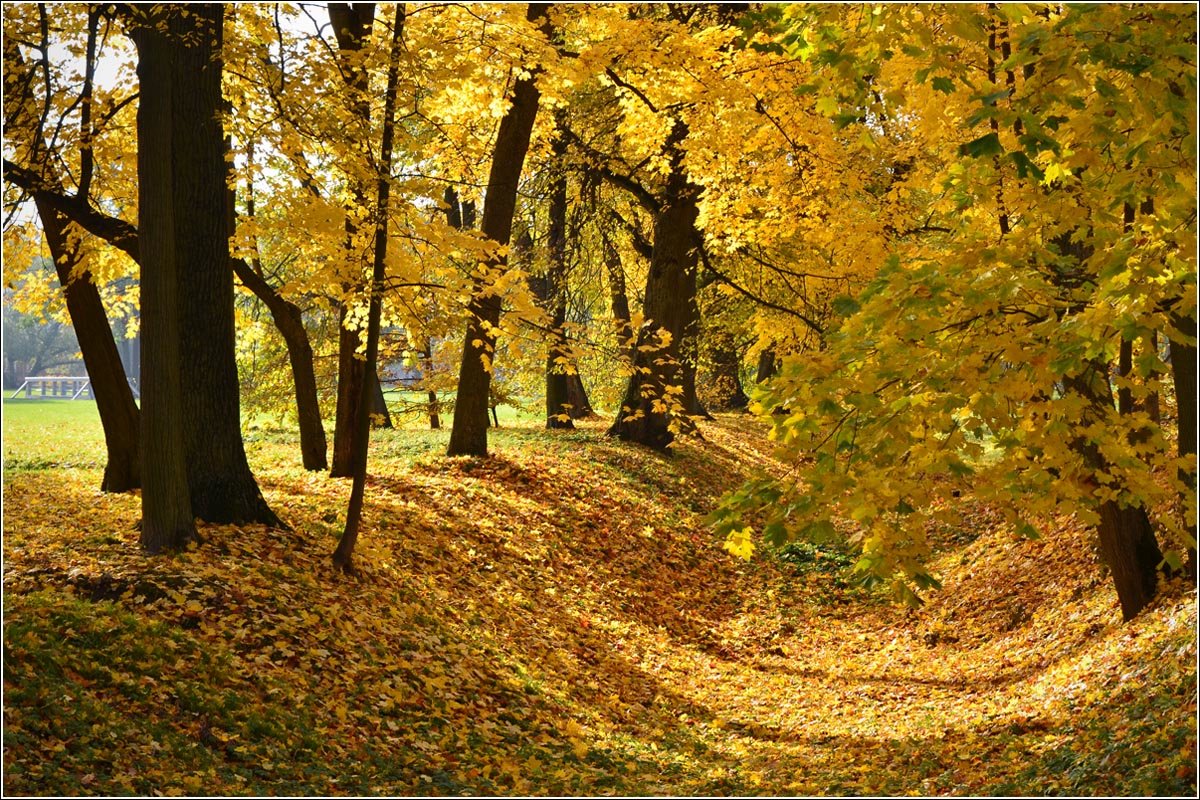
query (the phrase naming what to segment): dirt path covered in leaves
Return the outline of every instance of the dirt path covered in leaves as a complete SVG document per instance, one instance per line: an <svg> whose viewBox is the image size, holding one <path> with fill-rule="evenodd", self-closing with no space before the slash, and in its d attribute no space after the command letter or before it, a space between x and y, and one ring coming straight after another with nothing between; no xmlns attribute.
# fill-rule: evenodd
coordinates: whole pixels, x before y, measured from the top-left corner
<svg viewBox="0 0 1200 800"><path fill-rule="evenodd" d="M97 468L15 471L4 475L5 791L11 793L763 794L965 793L1187 794L1195 788L1195 592L1173 584L1151 611L1125 626L1084 536L1069 519L1039 542L1016 539L987 508L967 508L962 528L938 531L943 589L919 612L899 608L849 585L846 554L800 547L786 560L733 560L701 523L717 497L770 458L760 430L742 418L721 418L670 460L606 439L599 426L563 434L523 428L497 430L490 461L441 459L444 433L386 431L375 444L357 578L338 576L329 566L349 485L300 470L289 443L262 437L250 446L267 498L295 530L203 526L204 545L174 557L147 559L136 550L137 497L99 495Z"/></svg>

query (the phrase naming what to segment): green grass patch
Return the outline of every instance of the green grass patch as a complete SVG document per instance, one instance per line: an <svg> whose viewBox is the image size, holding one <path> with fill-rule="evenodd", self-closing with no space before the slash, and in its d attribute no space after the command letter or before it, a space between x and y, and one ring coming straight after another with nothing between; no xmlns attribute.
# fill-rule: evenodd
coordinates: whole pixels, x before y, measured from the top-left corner
<svg viewBox="0 0 1200 800"><path fill-rule="evenodd" d="M103 468L106 457L105 442L95 401L88 400L16 399L4 398L3 403L3 449L5 470L40 470L71 467Z"/></svg>

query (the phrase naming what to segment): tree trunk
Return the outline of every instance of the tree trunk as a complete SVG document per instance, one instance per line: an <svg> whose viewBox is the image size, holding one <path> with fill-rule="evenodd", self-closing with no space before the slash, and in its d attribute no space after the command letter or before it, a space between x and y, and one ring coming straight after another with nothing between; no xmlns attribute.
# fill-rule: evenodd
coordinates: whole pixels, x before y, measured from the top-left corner
<svg viewBox="0 0 1200 800"><path fill-rule="evenodd" d="M327 469L327 444L320 412L311 344L304 325L301 309L278 293L264 277L255 239L256 254L250 263L238 258L230 258L231 266L236 277L267 307L276 328L284 339L293 378L302 460L305 469L314 471ZM246 203L248 217L256 217L255 197L252 180L247 180ZM230 213L236 229L235 182L232 174L229 178ZM248 161L253 162L253 143L248 144Z"/></svg>
<svg viewBox="0 0 1200 800"><path fill-rule="evenodd" d="M440 405L438 395L434 389L430 388L427 392L429 423L432 430L441 429L440 412ZM421 355L423 368L423 379L427 381L433 373L432 344L427 340Z"/></svg>
<svg viewBox="0 0 1200 800"><path fill-rule="evenodd" d="M672 167L659 211L654 216L653 247L645 294L644 311L647 322L638 333L634 357L634 373L629 379L624 397L609 434L661 450L670 446L686 411L681 401L683 377L680 367L681 345L695 319L691 304L695 299L698 256L695 243L699 188L687 180L683 170L680 144L686 134L686 127L678 120L668 142ZM670 340L664 347L663 337Z"/></svg>
<svg viewBox="0 0 1200 800"><path fill-rule="evenodd" d="M140 487L139 413L110 327L97 289L88 271L73 278L71 274L79 256L66 233L66 219L35 198L42 226L56 269L95 399L105 437L107 458L101 489L106 492L123 492Z"/></svg>
<svg viewBox="0 0 1200 800"><path fill-rule="evenodd" d="M1098 532L1102 557L1111 571L1124 619L1128 621L1138 614L1154 597L1157 583L1157 567L1163 558L1146 510L1139 506L1123 506L1115 499L1100 502ZM1091 361L1082 373L1065 379L1066 388L1088 401L1079 425L1088 428L1114 412L1113 401L1106 365ZM1082 456L1086 469L1092 473L1087 480L1093 486L1098 485L1095 476L1108 470L1108 465L1099 448L1081 436L1071 445Z"/></svg>
<svg viewBox="0 0 1200 800"><path fill-rule="evenodd" d="M180 145L175 129L180 116L175 109L182 87L177 62L189 48L212 56L211 18L200 14L184 16L180 7L165 6L136 18L131 33L138 49L139 103L137 118L140 252L142 267L140 292L141 306L143 380L142 385L141 446L144 468L140 543L151 553L180 548L197 538L190 500L183 432L185 421L182 404L180 335L179 270L176 216L185 214L186 209L176 207L174 160ZM189 32L193 34L190 46L182 38Z"/></svg>
<svg viewBox="0 0 1200 800"><path fill-rule="evenodd" d="M403 37L404 5L397 3L389 61L381 146L380 173L377 185L377 197L371 283L368 287L369 304L365 372L374 378L379 402L382 402L382 391L377 376L378 345L380 332L383 286L387 253L388 213L390 194L390 180L399 61ZM335 567L352 572L352 557L359 531L364 500L372 406L372 397L363 392L359 398L353 459L353 479L345 529L332 558Z"/></svg>
<svg viewBox="0 0 1200 800"><path fill-rule="evenodd" d="M744 391L741 380L741 361L732 335L722 330L713 331L711 352L712 370L712 380L709 394L713 406L719 410L744 410L749 404L749 399Z"/></svg>
<svg viewBox="0 0 1200 800"><path fill-rule="evenodd" d="M100 490L108 492L123 492L140 487L139 415L99 293L88 270L71 278L79 260L77 247L66 231L68 216L56 209L45 192L26 187L33 197L64 296L79 347L91 384L106 441L107 460ZM29 149L35 159L44 156L42 136L28 89L30 82L22 79L28 68L15 41L5 38L4 51L6 74L6 89L15 89L4 98L9 105L11 126L7 133L19 132L29 137ZM90 29L87 68L89 84L94 65L95 19ZM81 166L81 181L90 180L90 151L86 151L89 164ZM59 193L63 188L56 176L49 179ZM53 167L46 166L45 171L57 176Z"/></svg>
<svg viewBox="0 0 1200 800"><path fill-rule="evenodd" d="M680 345L681 372L683 393L682 399L683 407L688 415L712 419L712 416L699 398L696 381L699 362L700 339L702 327L700 310L697 295L698 289L694 288L690 297L686 298L687 319L683 331L683 335Z"/></svg>
<svg viewBox="0 0 1200 800"><path fill-rule="evenodd" d="M363 388L365 373L365 361L354 356L359 342L358 332L347 328L345 324L346 310L343 305L339 315L338 379L335 414L335 422L331 468L331 477L348 477L352 475L354 424L355 414Z"/></svg>
<svg viewBox="0 0 1200 800"><path fill-rule="evenodd" d="M546 362L545 382L546 424L547 429L573 429L569 384L570 353L564 329L567 303L567 181L566 164L567 142L564 132L564 112L560 110L556 112L557 131L552 148L552 168L554 176L551 186L548 219L549 258L546 280L546 305L551 317L551 330Z"/></svg>
<svg viewBox="0 0 1200 800"><path fill-rule="evenodd" d="M619 252L606 235L603 240L604 258L608 276L612 311L623 358L631 366L634 361L636 332L632 330L631 317L624 271Z"/></svg>
<svg viewBox="0 0 1200 800"><path fill-rule="evenodd" d="M299 307L282 297L256 272L241 259L231 259L234 273L266 306L286 345L293 378L303 467L308 470L323 470L327 468L327 443L319 406L312 350Z"/></svg>
<svg viewBox="0 0 1200 800"><path fill-rule="evenodd" d="M1126 383L1132 379L1132 368L1133 346L1132 340L1122 338L1119 344L1117 373ZM1117 407L1120 414L1128 415L1133 413L1134 407L1132 389L1127 384L1118 388L1117 395Z"/></svg>
<svg viewBox="0 0 1200 800"><path fill-rule="evenodd" d="M192 22L196 32L192 38L207 38L204 46L177 46L171 73L179 89L172 98L172 183L177 266L181 280L177 286L180 309L180 355L188 390L181 393L188 478L193 512L209 522L281 524L264 500L247 462L240 427L239 386L235 353L234 293L228 241L231 234L227 190L226 139L221 126L221 78L222 6L218 4L190 4L178 15Z"/></svg>
<svg viewBox="0 0 1200 800"><path fill-rule="evenodd" d="M586 419L598 416L591 405L586 389L579 374L575 372L567 376L568 380L567 384L568 400L571 409L570 413L573 419Z"/></svg>
<svg viewBox="0 0 1200 800"><path fill-rule="evenodd" d="M1196 457L1197 425L1197 324L1195 317L1175 312L1169 316L1176 335L1170 339L1170 357L1178 414L1178 451L1181 458ZM1197 484L1196 469L1179 469L1178 478L1183 487L1181 499L1185 515L1189 501L1195 502ZM1197 558L1195 542L1197 531L1194 519L1189 523L1185 517L1185 525L1193 543L1186 554L1186 568L1194 584L1197 577Z"/></svg>
<svg viewBox="0 0 1200 800"><path fill-rule="evenodd" d="M348 94L348 105L358 127L357 136L366 137L370 128L369 75L361 62L360 53L369 40L374 21L375 3L330 3L327 8L341 57L341 64ZM355 357L360 341L359 333L344 327L348 310L343 303L339 310L338 378L332 460L330 472L332 477L350 477L353 473L353 456L356 446L356 413L366 380L365 361ZM348 264L355 266L354 283L360 282L356 239L358 233L347 212L345 224L346 233L345 256ZM367 192L361 181L347 175L352 205L362 208L368 206ZM368 150L364 138L361 143L365 155Z"/></svg>
<svg viewBox="0 0 1200 800"><path fill-rule="evenodd" d="M776 354L774 345L773 344L765 348L760 354L756 374L756 383L761 383L773 377L777 373Z"/></svg>
<svg viewBox="0 0 1200 800"><path fill-rule="evenodd" d="M1157 425L1161 423L1161 410L1160 395L1157 390L1153 390L1148 395L1145 402L1145 409L1152 422ZM1151 331L1148 338L1143 340L1143 347L1156 355L1158 352L1158 335L1157 331Z"/></svg>
<svg viewBox="0 0 1200 800"><path fill-rule="evenodd" d="M392 429L394 427L384 393L382 383L378 376L378 371L376 367L368 371L372 386L372 404L370 418L372 428ZM379 359L376 355L376 364Z"/></svg>
<svg viewBox="0 0 1200 800"><path fill-rule="evenodd" d="M496 331L501 311L501 298L494 294L484 294L494 280L478 283L469 305L467 329L463 349L448 455L486 456L489 398ZM495 144L482 220L482 232L497 244L507 245L510 240L519 180L538 107L540 95L535 83L536 72L516 82L511 106L501 121ZM526 17L531 21L547 18L548 4L530 3ZM505 271L505 258L501 255L488 265L493 275Z"/></svg>

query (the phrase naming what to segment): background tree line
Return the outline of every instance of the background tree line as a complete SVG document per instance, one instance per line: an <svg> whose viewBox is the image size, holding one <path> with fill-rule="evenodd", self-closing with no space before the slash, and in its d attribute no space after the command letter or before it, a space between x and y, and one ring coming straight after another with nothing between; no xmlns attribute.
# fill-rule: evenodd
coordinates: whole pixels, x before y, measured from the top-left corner
<svg viewBox="0 0 1200 800"><path fill-rule="evenodd" d="M733 494L715 520L735 551L748 555L755 530L773 541L846 535L861 549L860 572L912 603L931 585L924 526L953 519L964 492L998 502L1025 536L1064 512L1093 521L1127 617L1150 601L1160 569L1195 568L1195 18L1179 7L954 6L950 7L655 5L330 5L325 9L288 5L9 4L4 10L6 250L15 257L47 248L96 391L109 452L105 489L143 489L143 545L154 552L195 538L194 520L280 524L247 466L240 425L243 404L295 414L304 466L353 478L351 509L335 562L349 569L362 504L370 420L385 422L380 364L402 362L417 375L431 426L450 416L449 455L484 456L498 374L516 395L544 397L546 426L566 429L585 414L611 413L611 435L663 451L711 410L749 406L749 389L804 483L763 479ZM142 405L133 402L110 327L104 286L136 274L142 331Z"/></svg>

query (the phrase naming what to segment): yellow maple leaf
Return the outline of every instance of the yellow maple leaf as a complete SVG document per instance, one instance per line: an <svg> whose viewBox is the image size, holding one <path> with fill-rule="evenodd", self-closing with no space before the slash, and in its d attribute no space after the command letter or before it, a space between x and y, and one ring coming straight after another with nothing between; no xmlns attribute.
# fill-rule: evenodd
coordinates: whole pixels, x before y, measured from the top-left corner
<svg viewBox="0 0 1200 800"><path fill-rule="evenodd" d="M751 527L746 527L739 530L735 530L730 533L723 545L723 548L732 554L746 560L750 559L755 549L755 545L751 538L753 531Z"/></svg>

